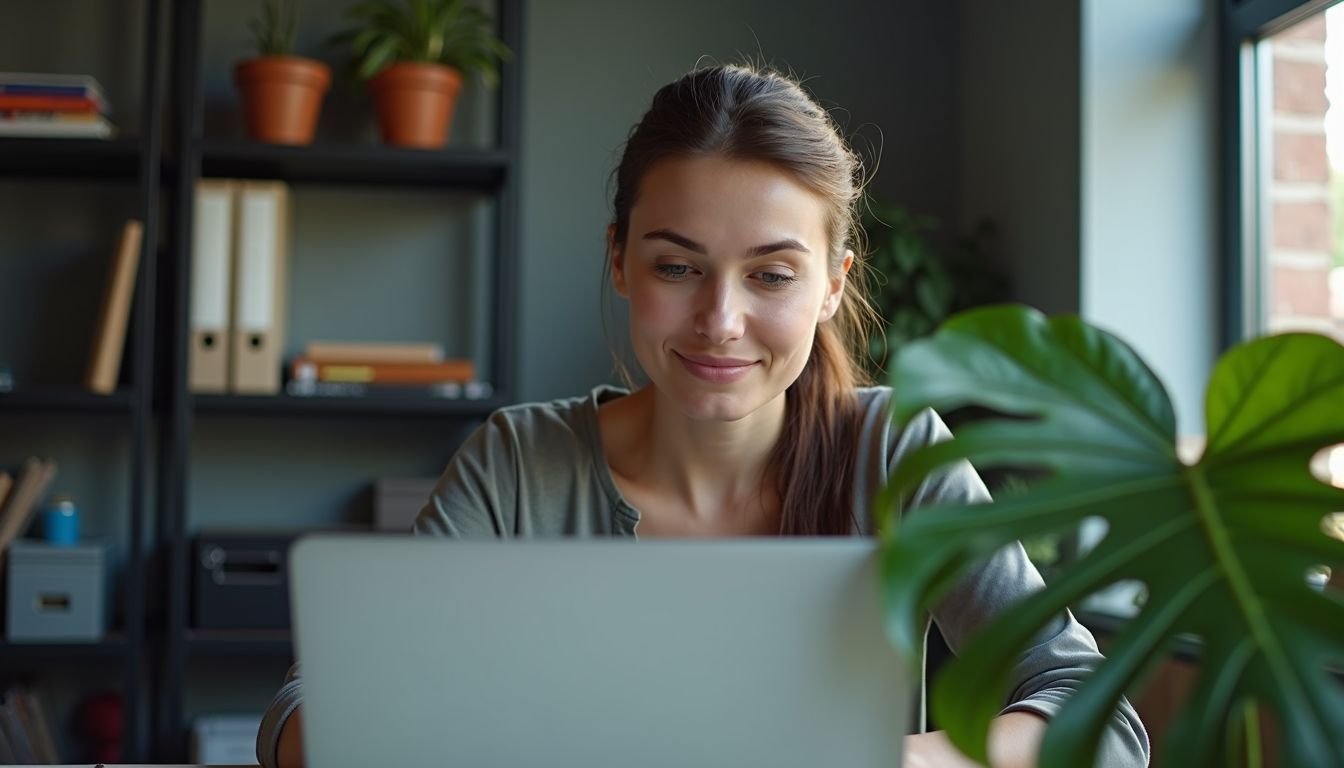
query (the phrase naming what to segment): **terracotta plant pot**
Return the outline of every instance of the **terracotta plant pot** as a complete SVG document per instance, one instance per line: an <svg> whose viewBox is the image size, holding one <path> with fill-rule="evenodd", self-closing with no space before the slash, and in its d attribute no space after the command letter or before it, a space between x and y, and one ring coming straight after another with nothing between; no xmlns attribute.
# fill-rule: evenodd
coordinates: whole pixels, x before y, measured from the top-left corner
<svg viewBox="0 0 1344 768"><path fill-rule="evenodd" d="M431 149L442 148L447 141L453 112L462 83L462 77L458 70L441 65L404 62L389 66L370 80L369 84L377 109L381 134L385 143L396 146Z"/></svg>
<svg viewBox="0 0 1344 768"><path fill-rule="evenodd" d="M266 56L243 61L236 65L234 73L235 83L243 96L243 109L248 135L253 140L279 144L306 145L312 141L323 98L330 85L330 69L325 63L305 58L286 56Z"/></svg>

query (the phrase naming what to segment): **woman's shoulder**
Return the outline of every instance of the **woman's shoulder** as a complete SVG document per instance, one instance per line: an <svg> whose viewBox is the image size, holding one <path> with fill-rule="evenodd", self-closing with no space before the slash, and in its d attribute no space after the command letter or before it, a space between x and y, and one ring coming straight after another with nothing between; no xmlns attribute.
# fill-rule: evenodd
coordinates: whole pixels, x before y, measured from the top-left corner
<svg viewBox="0 0 1344 768"><path fill-rule="evenodd" d="M867 386L855 388L857 414L862 432L872 435L887 454L903 453L913 448L946 439L950 434L946 425L937 412L930 408L924 409L904 423L893 423L892 404L893 389L889 386Z"/></svg>
<svg viewBox="0 0 1344 768"><path fill-rule="evenodd" d="M585 395L541 401L524 402L501 407L492 413L482 430L501 434L511 441L520 442L533 446L555 443L587 443L595 439L594 429L598 407L604 402L628 394L624 389L607 385L599 385Z"/></svg>

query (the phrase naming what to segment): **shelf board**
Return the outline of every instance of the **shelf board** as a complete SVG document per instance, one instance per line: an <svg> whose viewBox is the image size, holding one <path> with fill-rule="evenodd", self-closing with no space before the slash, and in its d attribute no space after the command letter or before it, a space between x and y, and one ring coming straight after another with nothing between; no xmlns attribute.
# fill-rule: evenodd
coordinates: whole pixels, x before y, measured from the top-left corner
<svg viewBox="0 0 1344 768"><path fill-rule="evenodd" d="M0 640L0 658L28 660L43 659L96 658L100 659L117 656L125 653L127 646L125 635L118 633L111 633L98 642L43 642L31 643Z"/></svg>
<svg viewBox="0 0 1344 768"><path fill-rule="evenodd" d="M205 140L199 144L201 155L201 176L206 177L269 179L308 183L436 187L491 192L499 188L511 163L507 154L497 150L469 149L419 150L370 145L321 144L306 146L290 146L241 141Z"/></svg>
<svg viewBox="0 0 1344 768"><path fill-rule="evenodd" d="M194 395L193 400L195 413L215 413L269 416L384 416L436 416L466 418L484 418L507 403L503 398L497 397L476 400L427 397L419 398L338 397L328 396L300 396Z"/></svg>
<svg viewBox="0 0 1344 768"><path fill-rule="evenodd" d="M37 389L29 390L19 389L0 393L0 412L32 412L109 413L130 412L132 393L127 390L120 390L109 395L100 395L77 389Z"/></svg>
<svg viewBox="0 0 1344 768"><path fill-rule="evenodd" d="M99 139L6 137L0 137L0 177L53 178L92 178L134 181L139 173L140 140L135 138Z"/></svg>
<svg viewBox="0 0 1344 768"><path fill-rule="evenodd" d="M292 656L292 636L290 630L211 630L189 629L186 634L186 647L190 655L203 656Z"/></svg>

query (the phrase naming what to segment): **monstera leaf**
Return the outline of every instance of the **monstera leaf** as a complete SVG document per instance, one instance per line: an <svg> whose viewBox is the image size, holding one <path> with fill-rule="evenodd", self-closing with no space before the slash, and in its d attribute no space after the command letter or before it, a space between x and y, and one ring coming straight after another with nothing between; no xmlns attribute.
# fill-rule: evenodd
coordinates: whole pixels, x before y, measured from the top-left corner
<svg viewBox="0 0 1344 768"><path fill-rule="evenodd" d="M1257 706L1274 712L1288 765L1344 765L1344 695L1338 675L1344 664L1344 597L1311 589L1306 576L1314 566L1344 566L1344 544L1323 533L1325 516L1344 510L1344 492L1311 476L1310 459L1323 448L1344 442L1344 347L1322 335L1290 334L1264 338L1232 349L1218 363L1206 392L1207 444L1199 462L1188 466L1176 456L1174 410L1160 381L1127 345L1075 317L1048 318L1025 307L995 306L952 317L935 335L902 349L892 370L894 419L904 423L921 410L979 406L993 415L964 425L951 440L916 451L896 471L877 503L883 538L883 574L889 633L897 646L914 659L921 648L924 612L969 568L1015 539L1070 529L1089 517L1103 517L1109 528L1097 548L1055 576L1046 588L994 619L946 668L932 688L932 710L961 750L984 763L986 730L1008 693L1008 670L1033 636L1066 607L1119 580L1146 584L1147 602L1109 644L1106 658L1046 728L1042 766L1090 766L1103 729L1120 696L1159 664L1180 634L1200 639L1198 682L1161 750L1167 765L1227 766L1237 763L1237 745ZM1043 470L1047 478L993 504L913 510L898 521L899 502L929 473L960 458L979 466L1029 466Z"/></svg>

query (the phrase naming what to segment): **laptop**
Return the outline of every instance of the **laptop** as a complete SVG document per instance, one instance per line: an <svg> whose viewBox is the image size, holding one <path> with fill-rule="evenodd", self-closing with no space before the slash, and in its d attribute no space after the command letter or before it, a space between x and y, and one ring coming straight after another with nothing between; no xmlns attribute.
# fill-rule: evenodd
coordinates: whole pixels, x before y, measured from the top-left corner
<svg viewBox="0 0 1344 768"><path fill-rule="evenodd" d="M321 534L301 538L290 554L291 593L297 652L304 680L304 744L309 765L327 768L385 765L488 768L723 767L899 766L911 695L908 670L884 636L879 600L877 545L866 539L617 540L467 541L411 537Z"/></svg>

